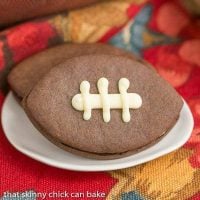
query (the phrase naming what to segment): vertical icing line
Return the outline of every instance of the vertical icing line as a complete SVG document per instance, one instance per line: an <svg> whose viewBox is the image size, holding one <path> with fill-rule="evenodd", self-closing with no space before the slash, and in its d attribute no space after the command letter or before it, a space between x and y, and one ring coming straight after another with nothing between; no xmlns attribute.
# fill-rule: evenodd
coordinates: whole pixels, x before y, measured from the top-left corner
<svg viewBox="0 0 200 200"><path fill-rule="evenodd" d="M87 81L82 81L80 85L80 89L83 101L83 108L84 112L83 116L84 120L89 120L91 117L91 109L90 94L90 83Z"/></svg>
<svg viewBox="0 0 200 200"><path fill-rule="evenodd" d="M103 116L104 122L109 122L111 117L110 116L110 103L108 93L108 87L109 83L107 79L105 78L100 78L98 81L97 85L98 87L99 92L101 99L102 106L103 112Z"/></svg>
<svg viewBox="0 0 200 200"><path fill-rule="evenodd" d="M121 78L119 81L118 85L120 94L121 94L122 108L122 118L124 122L129 122L130 120L129 104L128 96L127 92L127 88L128 89L130 84L129 80L125 78Z"/></svg>

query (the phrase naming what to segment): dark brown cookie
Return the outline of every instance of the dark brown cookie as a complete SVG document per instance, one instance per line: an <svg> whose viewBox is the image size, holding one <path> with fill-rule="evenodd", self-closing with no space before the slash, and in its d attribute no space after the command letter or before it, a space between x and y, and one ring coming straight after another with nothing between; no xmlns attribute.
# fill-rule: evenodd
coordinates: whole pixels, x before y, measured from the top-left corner
<svg viewBox="0 0 200 200"><path fill-rule="evenodd" d="M62 143L49 135L45 134L40 128L40 132L51 142L57 146L63 149L64 150L77 155L79 156L83 156L83 157L96 159L103 160L108 160L121 158L129 156L139 152L153 145L161 140L167 133L167 132L159 138L158 138L154 141L145 146L132 151L129 151L121 153L115 154L116 153L111 154L107 153L103 154L93 153L85 151L77 150L79 149L73 148L72 147L65 145L67 144Z"/></svg>
<svg viewBox="0 0 200 200"><path fill-rule="evenodd" d="M44 0L40 1L36 0L21 0L20 2L15 0L1 0L0 3L0 27L3 26L17 22L29 19L36 17L39 17L44 16L50 14L57 13L61 11L65 11L84 6L94 3L98 2L98 0L61 0L57 1L53 0Z"/></svg>
<svg viewBox="0 0 200 200"><path fill-rule="evenodd" d="M100 55L87 55L79 57L72 58L64 62L52 69L40 80L26 97L23 102L24 108L30 119L41 132L60 146L64 146L69 150L80 152L84 155L96 155L97 158L115 158L125 156L147 147L156 142L172 128L178 118L183 104L182 100L175 90L155 72L146 67L144 64L122 56ZM107 123L104 122L102 116L102 109L92 110L92 115L91 119L87 121L83 120L83 112L75 110L72 106L72 99L76 94L80 93L80 83L85 80L89 81L91 87L90 94L98 94L97 81L102 77L106 77L109 82L108 94L119 93L118 82L121 78L127 78L130 82L129 93L138 93L141 97L143 102L141 107L137 109L130 109L131 121L126 123L122 121L122 109L111 109L111 120Z"/></svg>
<svg viewBox="0 0 200 200"><path fill-rule="evenodd" d="M32 88L50 69L56 65L72 57L83 55L101 53L105 54L122 55L130 57L135 59L133 54L115 47L109 45L103 44L63 44L65 45L60 45L56 47L48 49L40 53L36 54L25 60L12 69L8 77L8 81L11 88L19 99L22 99Z"/></svg>

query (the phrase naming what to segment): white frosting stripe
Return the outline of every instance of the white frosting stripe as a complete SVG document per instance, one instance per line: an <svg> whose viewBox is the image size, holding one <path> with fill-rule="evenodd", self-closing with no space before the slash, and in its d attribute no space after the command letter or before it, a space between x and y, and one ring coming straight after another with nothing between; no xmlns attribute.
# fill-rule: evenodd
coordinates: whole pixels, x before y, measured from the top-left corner
<svg viewBox="0 0 200 200"><path fill-rule="evenodd" d="M128 89L130 84L129 80L125 78L121 78L119 81L119 91L121 95L122 107L122 117L124 122L129 122L130 120L129 104L128 94L127 93L127 89Z"/></svg>
<svg viewBox="0 0 200 200"><path fill-rule="evenodd" d="M84 114L83 116L85 120L89 120L91 117L91 105L89 95L90 97L90 83L87 81L83 81L80 85L80 90L82 95L83 103Z"/></svg>
<svg viewBox="0 0 200 200"><path fill-rule="evenodd" d="M127 93L130 84L129 80L125 78L121 78L118 85L120 94L108 94L108 89L109 83L107 79L105 78L99 78L97 86L98 86L99 94L90 94L90 85L88 81L84 81L80 84L80 88L81 94L78 94L73 97L72 101L72 105L75 109L80 111L84 111L84 112L83 116L84 120L89 120L91 117L91 113L92 109L103 109L103 118L105 122L109 122L111 118L110 113L110 109L122 109L122 118L124 122L129 122L131 118L129 109L137 109L141 107L142 105L142 99L139 94L133 93Z"/></svg>
<svg viewBox="0 0 200 200"><path fill-rule="evenodd" d="M108 93L108 87L109 83L107 79L105 78L100 78L97 83L99 92L101 98L101 102L103 111L103 118L105 122L109 122L111 117L110 116L110 103Z"/></svg>

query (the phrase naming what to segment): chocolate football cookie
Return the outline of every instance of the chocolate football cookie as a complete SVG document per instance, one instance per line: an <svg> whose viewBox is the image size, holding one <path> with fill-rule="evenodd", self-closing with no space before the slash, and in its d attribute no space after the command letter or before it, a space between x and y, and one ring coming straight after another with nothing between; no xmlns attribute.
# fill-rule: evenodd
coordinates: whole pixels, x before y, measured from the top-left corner
<svg viewBox="0 0 200 200"><path fill-rule="evenodd" d="M113 159L126 156L142 150L157 142L173 127L177 120L181 109L183 105L183 101L176 91L154 71L147 67L142 63L133 60L123 56L105 55L86 55L69 59L50 70L33 88L23 100L23 106L29 118L42 134L58 146L71 152L92 158L103 159Z"/></svg>
<svg viewBox="0 0 200 200"><path fill-rule="evenodd" d="M36 54L25 60L20 63L12 69L8 77L8 81L11 88L14 92L17 97L21 100L33 87L51 68L64 61L72 57L90 54L106 54L121 55L129 57L133 59L136 59L133 54L115 47L109 45L103 44L64 44L59 46L48 49L40 53Z"/></svg>

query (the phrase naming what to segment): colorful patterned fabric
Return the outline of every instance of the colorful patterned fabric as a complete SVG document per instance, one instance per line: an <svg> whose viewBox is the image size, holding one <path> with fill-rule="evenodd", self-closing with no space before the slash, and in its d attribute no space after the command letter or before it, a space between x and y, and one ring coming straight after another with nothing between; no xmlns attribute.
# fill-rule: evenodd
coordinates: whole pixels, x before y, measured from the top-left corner
<svg viewBox="0 0 200 200"><path fill-rule="evenodd" d="M198 1L187 1L165 0L116 0L114 1L107 1L82 9L56 15L46 18L19 24L0 33L0 107L1 107L7 90L6 77L10 69L16 64L35 53L54 45L66 42L105 42L129 50L153 64L161 76L169 82L186 99L194 115L195 125L191 138L183 147L167 155L147 163L126 169L108 172L84 173L58 169L44 165L21 154L10 145L1 128L0 135L0 198L4 200L11 199L42 199L42 193L49 194L53 192L84 193L105 193L106 197L91 197L90 199L133 200L173 200L200 199L200 19L196 16ZM45 199L63 199L61 195L52 197L47 195ZM65 199L89 199L84 197L65 197ZM194 11L195 15L190 14Z"/></svg>

